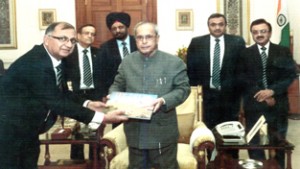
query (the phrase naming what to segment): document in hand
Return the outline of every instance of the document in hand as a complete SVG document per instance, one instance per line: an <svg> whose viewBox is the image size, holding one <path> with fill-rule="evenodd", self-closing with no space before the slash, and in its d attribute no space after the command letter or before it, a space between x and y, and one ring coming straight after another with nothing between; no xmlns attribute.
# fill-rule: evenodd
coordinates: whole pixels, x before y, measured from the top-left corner
<svg viewBox="0 0 300 169"><path fill-rule="evenodd" d="M108 101L107 104L110 108L111 109L116 109L125 110L125 114L130 118L149 120L150 120L153 112L153 106L151 105L153 102L158 96L153 94L134 93L124 92L112 92Z"/></svg>

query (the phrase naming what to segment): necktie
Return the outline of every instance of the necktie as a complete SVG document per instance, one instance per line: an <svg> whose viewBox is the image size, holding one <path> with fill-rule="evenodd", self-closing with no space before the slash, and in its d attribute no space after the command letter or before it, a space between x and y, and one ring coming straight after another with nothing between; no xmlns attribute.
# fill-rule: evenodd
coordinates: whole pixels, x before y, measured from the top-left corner
<svg viewBox="0 0 300 169"><path fill-rule="evenodd" d="M58 64L60 65L56 66L57 73L56 77L57 79L57 85L61 90L62 88L62 64Z"/></svg>
<svg viewBox="0 0 300 169"><path fill-rule="evenodd" d="M263 75L262 80L264 88L267 88L267 81L266 72L267 58L266 49L267 48L263 47L260 49L262 50L261 55L263 70Z"/></svg>
<svg viewBox="0 0 300 169"><path fill-rule="evenodd" d="M83 52L84 53L83 58L83 82L88 88L92 83L92 79L91 68L88 56L87 55L88 50L84 49Z"/></svg>
<svg viewBox="0 0 300 169"><path fill-rule="evenodd" d="M220 41L219 39L215 39L216 43L215 44L214 52L213 65L212 84L217 88L221 87L220 86L220 46L219 41Z"/></svg>
<svg viewBox="0 0 300 169"><path fill-rule="evenodd" d="M126 42L122 42L123 48L123 57L127 56L129 54L128 49L126 46L127 45Z"/></svg>

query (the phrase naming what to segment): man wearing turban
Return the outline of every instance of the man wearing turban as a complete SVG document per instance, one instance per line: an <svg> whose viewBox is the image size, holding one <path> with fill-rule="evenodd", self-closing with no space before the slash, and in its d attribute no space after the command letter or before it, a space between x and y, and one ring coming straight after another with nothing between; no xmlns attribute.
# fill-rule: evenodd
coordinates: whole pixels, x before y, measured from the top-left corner
<svg viewBox="0 0 300 169"><path fill-rule="evenodd" d="M130 15L124 12L112 12L107 15L106 20L106 24L111 33L113 38L103 43L100 47L100 51L98 59L99 59L99 68L101 68L100 72L98 72L101 76L101 81L105 83L105 88L108 94L108 89L113 82L118 69L119 65L124 57L128 54L137 50L135 38L131 35L129 35L128 30L130 25L131 19ZM114 124L113 127L115 127L119 124ZM124 52L126 46L127 53Z"/></svg>

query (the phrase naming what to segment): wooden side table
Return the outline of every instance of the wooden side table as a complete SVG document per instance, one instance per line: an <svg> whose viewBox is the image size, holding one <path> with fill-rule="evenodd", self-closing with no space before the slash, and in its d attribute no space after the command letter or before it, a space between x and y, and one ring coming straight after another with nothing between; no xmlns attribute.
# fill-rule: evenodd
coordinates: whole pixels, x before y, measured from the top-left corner
<svg viewBox="0 0 300 169"><path fill-rule="evenodd" d="M216 158L214 162L210 163L207 168L212 169L240 169L239 165L238 164L238 160L229 158L225 154L226 150L241 150L243 149L248 150L252 149L273 150L279 150L277 149L285 150L287 158L287 164L286 169L292 169L291 162L291 158L292 150L294 150L294 145L286 141L285 144L279 145L263 145L243 144L240 145L236 144L228 144L218 141L217 142L217 149L219 153L217 158ZM264 166L263 169L268 169L272 168L273 169L277 169L279 165L278 164L275 159L272 159L272 158L267 160L263 161Z"/></svg>
<svg viewBox="0 0 300 169"><path fill-rule="evenodd" d="M100 168L97 152L99 146L100 139L103 135L103 131L105 127L105 125L101 125L97 131L96 136L92 137L86 137L79 139L75 139L75 138L71 136L65 139L52 139L49 133L57 128L57 126L54 126L52 130L51 128L48 133L45 134L45 137L40 138L40 141L41 145L45 145L45 161L43 166L39 166L39 169L64 169L62 168L71 169L90 169L88 168L96 169ZM50 154L49 147L53 144L57 144L55 145L64 144L88 144L93 147L93 159L92 161L88 160L83 160L85 161L79 160L70 160L62 162L59 160L61 162L51 162L50 158Z"/></svg>

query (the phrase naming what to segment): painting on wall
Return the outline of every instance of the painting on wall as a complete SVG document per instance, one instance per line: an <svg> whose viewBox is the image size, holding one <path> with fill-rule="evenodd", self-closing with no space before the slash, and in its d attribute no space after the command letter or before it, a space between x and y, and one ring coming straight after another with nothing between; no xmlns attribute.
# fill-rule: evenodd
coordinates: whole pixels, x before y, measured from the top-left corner
<svg viewBox="0 0 300 169"><path fill-rule="evenodd" d="M16 0L0 0L0 45L0 49L16 49L17 47L16 20L15 1Z"/></svg>
<svg viewBox="0 0 300 169"><path fill-rule="evenodd" d="M249 8L250 4L249 0L218 0L218 10L219 12L224 14L227 20L227 33L229 34L242 36L248 45L249 43L250 45L250 34L249 29L250 23L250 10Z"/></svg>
<svg viewBox="0 0 300 169"><path fill-rule="evenodd" d="M39 26L41 30L46 29L51 23L56 22L56 10L54 9L39 9Z"/></svg>
<svg viewBox="0 0 300 169"><path fill-rule="evenodd" d="M180 9L176 10L176 30L193 30L193 13L192 9Z"/></svg>

